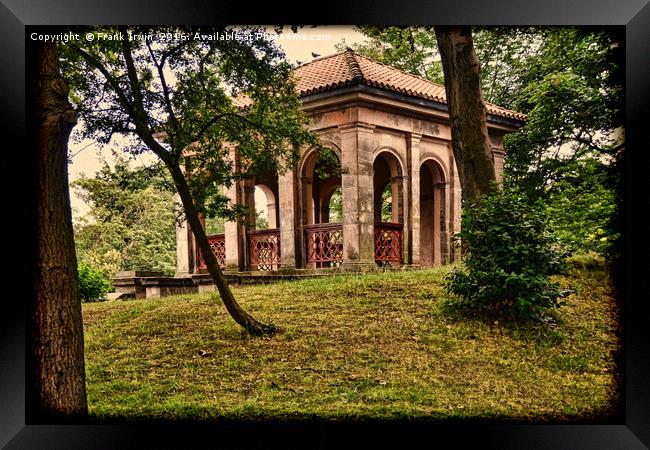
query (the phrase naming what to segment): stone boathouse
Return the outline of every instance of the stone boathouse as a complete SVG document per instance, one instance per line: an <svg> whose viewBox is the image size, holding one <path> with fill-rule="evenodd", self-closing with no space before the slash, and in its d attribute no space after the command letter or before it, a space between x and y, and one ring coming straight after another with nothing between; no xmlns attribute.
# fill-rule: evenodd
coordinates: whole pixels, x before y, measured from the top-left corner
<svg viewBox="0 0 650 450"><path fill-rule="evenodd" d="M280 175L270 174L259 179L238 182L226 191L231 201L249 206L251 218L255 218L255 189L261 190L266 197L268 230L255 230L255 220L226 222L224 234L210 236L209 240L222 268L230 274L254 271L264 271L279 274L298 273L305 269L340 268L344 270L369 270L379 265L429 267L453 261L456 257L451 237L460 227L461 188L451 144L451 133L444 86L369 59L349 50L318 58L295 69L297 84L303 110L310 119L310 128L319 134L322 142L336 154L344 170L343 174L325 179L315 176L319 161L315 149L303 148L297 167ZM204 262L188 226L180 223L177 227L177 267L176 284L183 285L209 283ZM526 119L526 115L487 103L487 121L497 180L502 178L504 153L503 136L520 128ZM330 200L337 191L342 197L342 221L330 223Z"/></svg>

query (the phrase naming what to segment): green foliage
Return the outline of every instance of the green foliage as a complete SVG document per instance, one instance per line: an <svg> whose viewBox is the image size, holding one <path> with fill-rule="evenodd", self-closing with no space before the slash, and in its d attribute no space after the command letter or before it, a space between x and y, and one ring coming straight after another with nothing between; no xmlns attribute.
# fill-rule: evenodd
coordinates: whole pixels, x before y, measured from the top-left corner
<svg viewBox="0 0 650 450"><path fill-rule="evenodd" d="M381 222L392 222L392 187L391 183L388 183L382 192L381 197Z"/></svg>
<svg viewBox="0 0 650 450"><path fill-rule="evenodd" d="M256 229L259 230L267 230L269 229L268 220L266 216L264 215L262 211L256 213Z"/></svg>
<svg viewBox="0 0 650 450"><path fill-rule="evenodd" d="M84 124L77 136L106 144L117 133L129 139L124 151L137 154L150 149L170 168L184 165L193 175L186 179L196 207L207 217L220 217L231 220L246 212L231 203L223 193L223 188L242 178L255 178L257 174L279 173L296 163L301 146L322 147L317 135L308 130L306 117L300 109L290 64L285 61L283 51L270 39L249 39L263 30L252 27L90 27L85 32L158 36L164 33L183 34L188 39L168 40L134 40L110 41L103 39L73 41L60 45L63 72L73 91L72 95ZM237 170L229 152L236 145L239 158ZM209 37L226 34L236 35L236 39L222 40Z"/></svg>
<svg viewBox="0 0 650 450"><path fill-rule="evenodd" d="M88 302L101 301L105 300L106 293L111 292L112 286L106 275L99 270L81 261L78 265L79 287L81 302Z"/></svg>
<svg viewBox="0 0 650 450"><path fill-rule="evenodd" d="M612 167L593 159L577 161L571 165L572 170L567 170L561 180L557 182L550 194L547 202L550 228L567 250L573 254L582 254L593 252L603 255L610 253L612 243L618 238L618 233L612 229L611 219L616 211L615 175Z"/></svg>
<svg viewBox="0 0 650 450"><path fill-rule="evenodd" d="M139 269L160 271L172 276L176 267L175 241L175 226L176 214L173 194L170 190L169 181L158 165L147 168L131 169L127 160L123 158L118 158L113 169L105 163L94 178L83 177L71 183L81 197L91 208L89 214L74 224L76 249L79 260L96 267L111 278L118 271Z"/></svg>
<svg viewBox="0 0 650 450"><path fill-rule="evenodd" d="M547 197L562 179L573 161L582 159L616 155L623 145L623 82L621 60L623 49L620 35L610 31L572 28L500 29L499 38L514 45L522 39L528 46L528 50L518 49L516 57L510 58L507 66L508 76L502 83L497 95L503 105L528 114L528 121L518 133L507 135L504 139L507 156L505 163L505 175L524 188L530 197Z"/></svg>
<svg viewBox="0 0 650 450"><path fill-rule="evenodd" d="M330 198L329 205L329 223L335 223L342 222L343 218L343 209L342 194L342 190L339 186L334 192Z"/></svg>
<svg viewBox="0 0 650 450"><path fill-rule="evenodd" d="M318 153L316 163L314 169L314 175L317 179L324 180L334 177L340 177L344 171L344 170L338 157L334 151L328 148L322 148Z"/></svg>
<svg viewBox="0 0 650 450"><path fill-rule="evenodd" d="M463 209L461 231L457 236L461 241L464 251L464 268L452 270L446 281L447 291L460 297L449 302L449 308L496 315L516 319L538 318L548 308L559 306L559 298L564 294L557 284L549 280L549 275L559 273L564 267L564 255L560 251L554 238L548 231L546 212L542 202L529 203L528 199L517 188L509 187L502 191L497 191L481 198L478 204L465 205Z"/></svg>
<svg viewBox="0 0 650 450"><path fill-rule="evenodd" d="M205 218L205 226L206 234L208 235L223 234L225 231L225 223L223 218L219 217L215 217L211 218Z"/></svg>

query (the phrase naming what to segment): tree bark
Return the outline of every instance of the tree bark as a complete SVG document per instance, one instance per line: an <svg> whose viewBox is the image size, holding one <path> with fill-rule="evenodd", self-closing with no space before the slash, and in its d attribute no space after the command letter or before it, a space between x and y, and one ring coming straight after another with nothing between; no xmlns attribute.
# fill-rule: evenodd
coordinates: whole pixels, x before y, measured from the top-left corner
<svg viewBox="0 0 650 450"><path fill-rule="evenodd" d="M479 63L474 49L470 27L458 27L434 26L444 72L446 95L451 125L452 145L462 188L462 200L467 201L474 201L494 188L496 182L493 157L487 129L487 117L485 103L481 88L479 72Z"/></svg>
<svg viewBox="0 0 650 450"><path fill-rule="evenodd" d="M61 75L55 44L38 42L30 43L28 58L28 132L33 174L32 198L29 202L34 219L32 232L35 242L31 255L31 281L28 370L29 387L28 396L28 413L38 421L49 422L77 421L87 415L84 357L83 327L69 193L67 168L69 135L76 122L76 114L68 100L68 88Z"/></svg>
<svg viewBox="0 0 650 450"><path fill-rule="evenodd" d="M174 182L184 208L186 218L195 237L197 244L201 251L208 270L226 308L233 319L253 336L271 335L277 331L276 327L271 324L265 324L258 321L244 310L237 302L220 268L216 257L211 248L205 231L199 219L198 211L194 203L184 175L178 165L171 163L166 163Z"/></svg>

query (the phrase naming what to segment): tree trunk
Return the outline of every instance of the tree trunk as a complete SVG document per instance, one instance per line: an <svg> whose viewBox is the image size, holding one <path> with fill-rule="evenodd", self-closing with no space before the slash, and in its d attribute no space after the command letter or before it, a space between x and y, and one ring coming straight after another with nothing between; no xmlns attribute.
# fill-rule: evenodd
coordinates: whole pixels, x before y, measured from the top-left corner
<svg viewBox="0 0 650 450"><path fill-rule="evenodd" d="M195 237L197 244L201 251L209 273L218 290L225 307L234 320L251 334L255 336L268 335L275 333L278 329L270 324L265 324L258 321L250 315L238 304L231 291L220 268L216 257L211 248L205 231L201 223L184 175L178 165L166 162L167 167L170 171L183 205L186 218Z"/></svg>
<svg viewBox="0 0 650 450"><path fill-rule="evenodd" d="M54 44L39 42L30 43L28 58L28 132L33 174L32 197L28 203L32 209L34 228L30 231L35 240L31 258L31 282L29 338L28 373L29 384L28 399L28 413L38 421L46 422L79 420L87 415L84 357L83 327L69 193L67 168L69 135L76 122L76 114L68 100L68 88L61 75L57 52Z"/></svg>
<svg viewBox="0 0 650 450"><path fill-rule="evenodd" d="M434 26L443 67L447 101L451 125L452 145L462 188L462 197L464 201L476 201L481 195L491 191L496 180L492 153L487 130L486 109L480 83L478 59L474 50L470 27L458 27Z"/></svg>

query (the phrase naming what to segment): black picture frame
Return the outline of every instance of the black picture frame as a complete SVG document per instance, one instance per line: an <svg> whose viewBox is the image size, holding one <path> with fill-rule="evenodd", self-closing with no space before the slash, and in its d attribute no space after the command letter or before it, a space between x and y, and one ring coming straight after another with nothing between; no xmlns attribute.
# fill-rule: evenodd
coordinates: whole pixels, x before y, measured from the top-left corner
<svg viewBox="0 0 650 450"><path fill-rule="evenodd" d="M24 290L4 295L0 347L0 446L13 449L34 448L103 448L196 447L201 442L211 446L263 447L274 441L283 445L320 448L339 444L398 441L405 448L424 438L424 445L436 445L451 438L445 447L512 448L547 448L634 449L650 447L650 387L648 289L645 261L648 239L642 212L648 209L647 167L648 139L644 137L645 115L650 108L650 6L647 0L624 1L618 0L536 1L498 0L483 3L477 0L388 2L384 0L337 3L325 2L292 6L288 3L271 3L255 6L235 2L215 3L199 0L145 2L141 1L55 0L0 0L0 76L2 83L0 115L8 133L16 138L14 146L4 146L12 171L28 183L30 179L24 148L25 126L25 28L32 25L241 23L246 24L367 24L576 25L619 25L625 27L626 45L626 130L627 144L623 175L624 191L621 226L623 255L616 280L623 309L624 348L624 414L619 424L546 425L522 424L342 424L314 423L298 427L289 423L265 423L70 425L32 425L25 421L25 305ZM12 264L28 272L23 251L30 241L25 220L26 207L19 194L29 188L13 181L4 187L12 219L5 219L11 226L10 240L18 244L18 250L5 256ZM14 284L11 271L6 274L8 283Z"/></svg>

